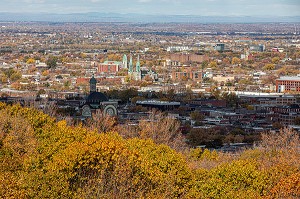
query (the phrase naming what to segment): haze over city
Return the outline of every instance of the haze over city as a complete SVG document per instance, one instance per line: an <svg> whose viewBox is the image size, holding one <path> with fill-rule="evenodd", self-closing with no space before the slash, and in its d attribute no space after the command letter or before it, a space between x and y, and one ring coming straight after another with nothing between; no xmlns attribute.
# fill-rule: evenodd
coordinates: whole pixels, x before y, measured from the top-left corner
<svg viewBox="0 0 300 199"><path fill-rule="evenodd" d="M57 13L61 14L72 13L85 13L90 12L113 13L126 14L131 13L142 14L177 15L189 15L212 16L300 16L300 2L297 0L254 0L250 1L242 0L111 0L113 1L105 0L90 0L86 1L80 0L68 0L64 1L56 0L2 0L0 12L27 13L39 13L43 12L48 13Z"/></svg>

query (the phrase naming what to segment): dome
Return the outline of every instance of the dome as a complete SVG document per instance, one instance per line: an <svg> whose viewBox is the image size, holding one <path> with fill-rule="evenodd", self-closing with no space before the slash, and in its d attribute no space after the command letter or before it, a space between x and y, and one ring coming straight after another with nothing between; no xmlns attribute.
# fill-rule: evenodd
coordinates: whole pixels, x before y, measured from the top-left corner
<svg viewBox="0 0 300 199"><path fill-rule="evenodd" d="M93 92L88 96L86 101L89 103L99 103L104 101L108 101L108 99L105 94L104 94L100 92Z"/></svg>

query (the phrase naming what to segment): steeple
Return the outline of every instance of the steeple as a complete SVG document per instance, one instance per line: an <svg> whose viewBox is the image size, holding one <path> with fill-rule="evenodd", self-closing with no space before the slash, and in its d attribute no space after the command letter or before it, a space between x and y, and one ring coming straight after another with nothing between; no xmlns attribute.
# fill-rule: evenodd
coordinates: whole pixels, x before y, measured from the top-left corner
<svg viewBox="0 0 300 199"><path fill-rule="evenodd" d="M89 82L90 84L90 93L95 92L96 92L96 87L97 81L94 76L94 75L93 73L92 77Z"/></svg>
<svg viewBox="0 0 300 199"><path fill-rule="evenodd" d="M140 67L139 54L137 59L136 66L136 72L138 72L139 74L140 70Z"/></svg>
<svg viewBox="0 0 300 199"><path fill-rule="evenodd" d="M133 68L132 55L130 55L129 69L128 72L131 73L133 72Z"/></svg>
<svg viewBox="0 0 300 199"><path fill-rule="evenodd" d="M122 60L123 66L124 68L128 68L127 63L127 57L125 53L123 56L123 62Z"/></svg>

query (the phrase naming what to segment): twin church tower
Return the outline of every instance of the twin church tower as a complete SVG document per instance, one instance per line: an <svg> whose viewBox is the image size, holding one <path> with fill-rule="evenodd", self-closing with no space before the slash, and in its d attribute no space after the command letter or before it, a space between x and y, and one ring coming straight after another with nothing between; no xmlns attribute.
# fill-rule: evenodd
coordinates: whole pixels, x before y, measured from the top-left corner
<svg viewBox="0 0 300 199"><path fill-rule="evenodd" d="M132 55L130 55L130 59L128 64L128 62L126 54L124 54L122 63L124 68L128 69L128 75L130 76L136 80L141 80L141 72L139 56L138 54L136 65L135 68L135 70L134 72L133 66Z"/></svg>

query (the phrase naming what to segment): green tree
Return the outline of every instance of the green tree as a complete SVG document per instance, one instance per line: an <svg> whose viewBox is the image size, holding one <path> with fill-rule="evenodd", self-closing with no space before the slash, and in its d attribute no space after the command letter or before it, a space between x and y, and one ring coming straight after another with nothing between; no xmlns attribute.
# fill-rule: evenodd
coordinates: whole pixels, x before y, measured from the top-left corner
<svg viewBox="0 0 300 199"><path fill-rule="evenodd" d="M54 56L50 56L46 62L47 66L52 69L55 69L57 65L57 62L58 58Z"/></svg>

